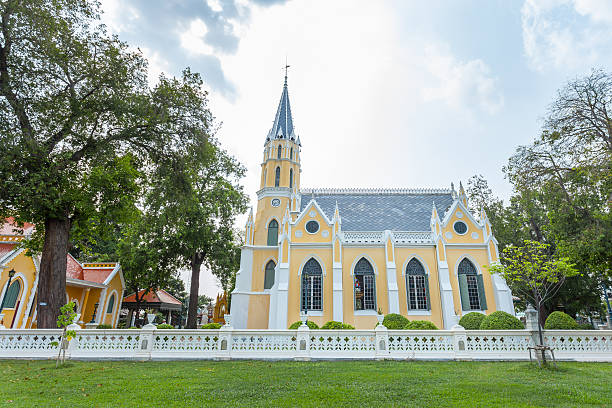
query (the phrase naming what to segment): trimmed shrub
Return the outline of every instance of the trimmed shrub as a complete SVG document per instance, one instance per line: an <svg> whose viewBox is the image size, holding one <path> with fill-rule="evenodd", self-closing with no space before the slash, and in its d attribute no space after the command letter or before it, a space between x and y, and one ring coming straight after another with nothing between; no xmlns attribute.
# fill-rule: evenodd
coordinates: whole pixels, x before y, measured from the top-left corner
<svg viewBox="0 0 612 408"><path fill-rule="evenodd" d="M321 328L321 329L332 330L344 330L348 329L353 330L356 328L354 326L335 321L327 321Z"/></svg>
<svg viewBox="0 0 612 408"><path fill-rule="evenodd" d="M582 324L578 324L578 330L596 330L593 326L592 324L588 323L584 323Z"/></svg>
<svg viewBox="0 0 612 408"><path fill-rule="evenodd" d="M289 329L293 330L298 329L299 326L301 326L301 321L296 321L289 326ZM319 329L319 326L315 323L311 321L307 321L306 323L310 330L311 329Z"/></svg>
<svg viewBox="0 0 612 408"><path fill-rule="evenodd" d="M164 324L166 323L157 325L157 329L174 329L174 327L172 325L168 324Z"/></svg>
<svg viewBox="0 0 612 408"><path fill-rule="evenodd" d="M550 314L546 320L544 325L544 329L549 330L574 330L578 329L578 325L574 319L566 313L559 311L555 311Z"/></svg>
<svg viewBox="0 0 612 408"><path fill-rule="evenodd" d="M417 320L413 321L409 321L408 325L404 328L406 329L411 330L438 330L437 326L433 323L429 321L421 320Z"/></svg>
<svg viewBox="0 0 612 408"><path fill-rule="evenodd" d="M219 323L215 323L213 322L201 326L201 329L219 329L223 326Z"/></svg>
<svg viewBox="0 0 612 408"><path fill-rule="evenodd" d="M132 327L127 328L129 329L133 329L140 330L140 328L136 326L132 326Z"/></svg>
<svg viewBox="0 0 612 408"><path fill-rule="evenodd" d="M384 319L382 324L388 329L393 330L401 330L406 329L410 321L405 317L398 314L393 313L385 315Z"/></svg>
<svg viewBox="0 0 612 408"><path fill-rule="evenodd" d="M467 330L478 330L482 322L486 316L484 314L476 312L470 312L465 315L460 319L459 324Z"/></svg>
<svg viewBox="0 0 612 408"><path fill-rule="evenodd" d="M96 329L112 329L112 326L108 324L98 324L100 325L96 326Z"/></svg>
<svg viewBox="0 0 612 408"><path fill-rule="evenodd" d="M522 322L514 316L506 312L500 311L496 311L485 317L482 322L479 329L482 330L519 330L524 329Z"/></svg>

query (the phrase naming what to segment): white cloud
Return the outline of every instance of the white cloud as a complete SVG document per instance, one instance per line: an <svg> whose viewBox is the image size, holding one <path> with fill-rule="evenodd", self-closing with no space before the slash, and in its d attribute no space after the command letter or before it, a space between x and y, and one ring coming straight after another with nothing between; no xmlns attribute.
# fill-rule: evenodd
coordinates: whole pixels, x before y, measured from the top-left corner
<svg viewBox="0 0 612 408"><path fill-rule="evenodd" d="M457 60L447 47L430 45L425 48L425 66L429 72L435 79L433 86L425 86L421 92L426 101L441 101L458 110L468 111L475 107L490 114L494 114L500 111L504 103L504 98L499 89L498 78L493 76L488 65L480 59L475 59L464 62Z"/></svg>
<svg viewBox="0 0 612 408"><path fill-rule="evenodd" d="M177 35L179 35L181 47L193 54L199 54L210 55L214 53L213 47L205 43L204 38L208 31L206 24L199 18L191 21L188 27Z"/></svg>
<svg viewBox="0 0 612 408"><path fill-rule="evenodd" d="M521 9L522 32L524 49L530 66L535 70L544 71L551 69L574 69L586 65L597 65L606 54L610 52L610 38L612 38L612 2L604 0L526 0Z"/></svg>

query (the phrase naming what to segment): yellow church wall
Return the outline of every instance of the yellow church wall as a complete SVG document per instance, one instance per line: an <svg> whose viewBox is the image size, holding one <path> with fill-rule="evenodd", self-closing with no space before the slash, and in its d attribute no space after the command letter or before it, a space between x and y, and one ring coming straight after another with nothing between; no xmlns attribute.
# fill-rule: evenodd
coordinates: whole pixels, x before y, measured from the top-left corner
<svg viewBox="0 0 612 408"><path fill-rule="evenodd" d="M23 318L27 312L27 308L31 300L30 295L36 276L36 269L32 258L25 255L25 251L23 251L8 263L3 271L0 281L0 289L3 290L2 295L4 297L6 290L5 286L8 280L8 275L5 271L15 270L16 274L11 283L18 279L21 285L19 295L17 299L16 308L5 308L1 311L4 315L4 326L8 328L13 324L13 328L20 328ZM16 312L17 315L15 319Z"/></svg>
<svg viewBox="0 0 612 408"><path fill-rule="evenodd" d="M301 248L291 247L289 275L287 327L294 322L300 320L301 286L301 269L308 259L313 257L320 263L323 270L322 304L323 306L322 316L309 315L308 319L314 322L320 326L326 322L332 320L333 294L332 246L328 248Z"/></svg>
<svg viewBox="0 0 612 408"><path fill-rule="evenodd" d="M432 322L439 328L443 328L442 308L440 294L436 253L433 247L397 248L396 246L395 250L396 270L399 295L399 301L400 313L411 320L427 320ZM417 315L412 314L408 316L408 303L405 270L409 260L415 257L423 264L428 274L431 314Z"/></svg>
<svg viewBox="0 0 612 408"><path fill-rule="evenodd" d="M288 198L280 197L276 197L280 199L281 203L279 207L272 207L271 202L274 197L266 197L259 201L254 226L254 245L259 245L263 246L267 245L267 237L268 231L267 227L273 217L279 223L279 237L282 224L284 213L289 202Z"/></svg>
<svg viewBox="0 0 612 408"><path fill-rule="evenodd" d="M265 267L269 260L273 260L277 266L278 264L278 250L275 248L268 249L260 249L253 251L253 266L251 286L251 291L256 292L262 292L264 289Z"/></svg>
<svg viewBox="0 0 612 408"><path fill-rule="evenodd" d="M483 265L489 265L486 247L474 249L452 248L447 247L448 264L451 284L453 290L454 306L456 314L460 316L470 311L462 311L460 295L457 274L457 264L465 255L473 262L479 273L483 274L483 280L487 305L486 315L496 311L496 306L491 277L489 272Z"/></svg>
<svg viewBox="0 0 612 408"><path fill-rule="evenodd" d="M309 207L306 212L306 214L296 225L292 226L292 235L291 239L293 243L326 243L331 242L332 236L332 228L327 223L327 222L315 207ZM316 233L312 234L306 231L305 226L307 222L314 220L318 222L320 227ZM309 215L311 211L315 211L316 214L313 218ZM297 230L302 232L302 236L298 237L296 234ZM325 239L323 236L324 231L327 231L327 236Z"/></svg>
<svg viewBox="0 0 612 408"><path fill-rule="evenodd" d="M354 306L354 277L352 269L359 259L364 256L371 262L376 274L376 308L375 312L380 308L385 315L389 311L388 302L387 275L385 257L385 249L378 247L363 247L359 248L349 247L344 247L342 252L343 278L343 312L344 322L352 325L359 329L372 329L378 321L375 315L357 315Z"/></svg>
<svg viewBox="0 0 612 408"><path fill-rule="evenodd" d="M248 329L267 329L268 327L269 306L270 300L270 294L262 294L260 295L249 295L248 317L249 315L247 326Z"/></svg>
<svg viewBox="0 0 612 408"><path fill-rule="evenodd" d="M496 252L495 245L493 242L489 242L489 250L492 262L497 262L498 260L497 254Z"/></svg>

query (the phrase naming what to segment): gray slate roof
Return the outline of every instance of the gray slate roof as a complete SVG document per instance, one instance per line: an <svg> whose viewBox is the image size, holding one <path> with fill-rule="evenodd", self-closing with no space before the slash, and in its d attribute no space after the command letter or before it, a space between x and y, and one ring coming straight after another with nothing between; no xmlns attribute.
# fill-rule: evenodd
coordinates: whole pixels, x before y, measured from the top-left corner
<svg viewBox="0 0 612 408"><path fill-rule="evenodd" d="M430 224L432 209L432 202L435 203L440 219L452 204L453 200L451 193L442 193L438 192L430 193L346 193L338 194L322 192L318 193L315 188L314 193L315 200L329 219L333 218L336 202L337 202L342 223L342 231L382 231L386 230L399 231L430 231ZM313 197L312 190L302 193L301 206L301 212L306 207Z"/></svg>

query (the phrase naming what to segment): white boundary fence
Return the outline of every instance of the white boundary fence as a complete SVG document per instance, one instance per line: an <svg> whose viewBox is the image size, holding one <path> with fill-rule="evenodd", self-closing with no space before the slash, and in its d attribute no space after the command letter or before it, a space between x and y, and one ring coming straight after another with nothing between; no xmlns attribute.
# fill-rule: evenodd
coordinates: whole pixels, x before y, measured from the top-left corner
<svg viewBox="0 0 612 408"><path fill-rule="evenodd" d="M350 359L485 360L529 360L528 346L533 346L538 331L522 330L490 331L442 330L426 331L404 330L388 330L380 325L374 330L310 330L304 326L297 330L239 330L225 326L218 330L162 330L148 329L78 330L76 338L69 343L67 357L74 359L93 360L176 360L199 359L293 359L298 360L321 359L339 360ZM545 344L553 348L557 360L566 360L612 362L612 330L595 330L591 331L544 331ZM29 330L0 330L0 359L46 359L56 357L58 349L51 342L58 342L62 331L47 329Z"/></svg>

